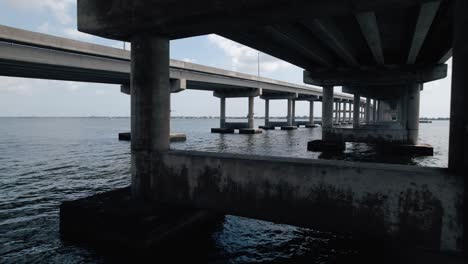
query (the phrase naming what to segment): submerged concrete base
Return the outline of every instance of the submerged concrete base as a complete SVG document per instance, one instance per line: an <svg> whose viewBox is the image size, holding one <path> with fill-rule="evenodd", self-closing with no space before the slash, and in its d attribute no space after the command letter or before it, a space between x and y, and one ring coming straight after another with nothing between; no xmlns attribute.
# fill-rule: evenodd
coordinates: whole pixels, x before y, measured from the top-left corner
<svg viewBox="0 0 468 264"><path fill-rule="evenodd" d="M295 130L299 128L296 126L283 126L282 125L281 130Z"/></svg>
<svg viewBox="0 0 468 264"><path fill-rule="evenodd" d="M321 152L340 152L345 150L345 142L341 141L319 140L315 140L313 141L309 141L307 147L308 151Z"/></svg>
<svg viewBox="0 0 468 264"><path fill-rule="evenodd" d="M275 127L273 126L259 126L260 129L267 130L275 130Z"/></svg>
<svg viewBox="0 0 468 264"><path fill-rule="evenodd" d="M211 133L227 134L231 134L234 133L235 129L231 128L212 128L211 131Z"/></svg>
<svg viewBox="0 0 468 264"><path fill-rule="evenodd" d="M182 133L171 133L170 136L170 141L173 142L185 142L187 139L186 135ZM131 139L131 133L129 132L125 132L123 133L119 133L118 138L123 141L130 141Z"/></svg>
<svg viewBox="0 0 468 264"><path fill-rule="evenodd" d="M197 245L196 241L210 239L213 232L219 227L225 216L204 210L193 209L186 207L171 207L155 204L149 205L135 201L131 197L130 188L124 188L73 201L68 201L61 204L60 209L60 235L65 241L83 244L101 250L108 251L113 254L120 252L133 253L138 256L153 254L161 255L165 253L163 249L172 246L189 250Z"/></svg>
<svg viewBox="0 0 468 264"><path fill-rule="evenodd" d="M379 144L379 149L384 152L387 153L394 155L407 156L433 156L434 154L434 150L432 146L427 144L414 145L400 144Z"/></svg>
<svg viewBox="0 0 468 264"><path fill-rule="evenodd" d="M239 134L259 134L263 133L263 130L259 129L249 128L242 128L244 129L239 129Z"/></svg>

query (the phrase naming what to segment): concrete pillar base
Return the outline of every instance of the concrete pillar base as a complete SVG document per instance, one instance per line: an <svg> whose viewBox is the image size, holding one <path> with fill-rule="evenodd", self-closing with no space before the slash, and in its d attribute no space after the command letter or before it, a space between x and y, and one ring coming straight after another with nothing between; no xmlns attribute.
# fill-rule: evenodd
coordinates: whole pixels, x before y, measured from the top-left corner
<svg viewBox="0 0 468 264"><path fill-rule="evenodd" d="M319 152L341 152L345 150L345 142L343 141L323 140L315 140L313 141L309 141L307 145L307 149L308 151Z"/></svg>
<svg viewBox="0 0 468 264"><path fill-rule="evenodd" d="M139 202L131 199L131 193L129 188L124 188L73 201L64 202L60 206L60 230L61 236L65 241L77 243L84 243L97 250L113 252L117 249L121 249L126 254L140 258L146 262L145 258L150 257L154 254L159 259L164 252L163 248L180 247L182 242L183 246L192 252L188 253L189 258L193 258L192 253L196 253L197 244L205 244L205 240L210 241L212 235L222 223L224 216L203 210L186 208L164 207L160 205L154 206ZM169 257L174 258L173 254L169 253Z"/></svg>
<svg viewBox="0 0 468 264"><path fill-rule="evenodd" d="M211 133L227 134L231 134L234 133L235 130L232 128L212 128L211 131Z"/></svg>
<svg viewBox="0 0 468 264"><path fill-rule="evenodd" d="M281 130L296 130L299 128L296 126L283 126L282 125Z"/></svg>
<svg viewBox="0 0 468 264"><path fill-rule="evenodd" d="M309 124L304 126L307 128L312 128L319 127L317 125L313 124Z"/></svg>
<svg viewBox="0 0 468 264"><path fill-rule="evenodd" d="M273 126L259 126L259 129L268 130L275 130L275 127Z"/></svg>
<svg viewBox="0 0 468 264"><path fill-rule="evenodd" d="M239 134L259 134L263 133L263 130L259 129L251 128L241 128L243 129L239 129Z"/></svg>
<svg viewBox="0 0 468 264"><path fill-rule="evenodd" d="M171 133L170 136L170 142L183 142L187 140L187 138L185 134L181 133ZM131 141L131 133L129 132L118 133L118 139L122 141Z"/></svg>
<svg viewBox="0 0 468 264"><path fill-rule="evenodd" d="M432 146L427 144L412 145L410 144L380 144L378 147L380 152L381 151L389 155L404 156L433 156L434 154L434 150Z"/></svg>

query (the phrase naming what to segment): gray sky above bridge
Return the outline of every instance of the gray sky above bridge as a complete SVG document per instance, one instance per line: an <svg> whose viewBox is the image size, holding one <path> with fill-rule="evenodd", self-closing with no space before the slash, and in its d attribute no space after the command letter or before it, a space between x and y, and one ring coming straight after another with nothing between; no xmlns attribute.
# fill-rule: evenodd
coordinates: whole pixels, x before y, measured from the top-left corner
<svg viewBox="0 0 468 264"><path fill-rule="evenodd" d="M130 110L129 97L120 93L119 86L109 85L69 82L0 77L0 116L129 116ZM258 57L260 57L260 76L302 84L302 69L264 54L259 54L254 50L216 35L210 35L186 39L171 41L171 58L257 75L258 71ZM76 30L76 0L1 0L0 5L0 24L53 35L122 48L124 43L104 39L81 33ZM219 99L213 97L211 92L197 91L185 91L172 96L172 114L178 116L219 116ZM449 77L443 80L426 84L421 96L421 117L449 117L451 67L449 67ZM227 116L245 116L247 112L247 99L228 99L227 104ZM284 116L286 112L286 101L275 101L270 104L270 116ZM299 116L308 114L308 103L298 102L296 113ZM261 117L264 113L264 101L256 98L255 105L255 113ZM318 103L315 111L316 115L321 115Z"/></svg>

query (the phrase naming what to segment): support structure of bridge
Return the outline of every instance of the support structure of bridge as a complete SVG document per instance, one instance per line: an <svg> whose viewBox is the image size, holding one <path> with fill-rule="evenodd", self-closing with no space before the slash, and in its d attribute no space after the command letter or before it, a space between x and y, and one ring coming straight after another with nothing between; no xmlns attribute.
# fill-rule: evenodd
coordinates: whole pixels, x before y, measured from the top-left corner
<svg viewBox="0 0 468 264"><path fill-rule="evenodd" d="M211 133L233 133L237 129L240 134L259 134L263 131L255 128L254 123L254 98L261 94L261 89L248 89L244 91L240 90L228 91L215 91L213 96L220 98L220 127L211 129ZM247 122L226 122L226 98L241 98L246 96L248 99L248 107Z"/></svg>
<svg viewBox="0 0 468 264"><path fill-rule="evenodd" d="M242 216L333 231L398 239L419 247L445 252L467 252L467 185L466 172L468 168L468 100L466 90L468 83L468 35L465 31L468 24L468 0L429 0L357 1L351 6L345 0L270 2L257 0L247 1L197 1L192 4L184 2L184 8L176 9L164 1L78 0L78 26L81 31L109 38L132 41L131 79L132 135L132 191L134 199L150 203L162 202L176 206L189 206ZM322 86L322 126L324 139L342 138L345 134L333 128L334 86L344 86L353 92L353 137L363 127L391 122L403 134L391 136L391 141L417 143L420 92L423 83L446 77L447 66L443 64L453 52L453 63L449 169L425 168L388 164L372 164L337 161L296 159L179 151L169 150L169 39L216 33L283 59L305 69L304 82ZM370 106L368 99L364 118L360 97L378 100L373 122L368 118ZM288 102L288 125L292 124L292 98ZM412 24L411 33L400 31ZM399 45L405 41L409 44L407 49Z"/></svg>

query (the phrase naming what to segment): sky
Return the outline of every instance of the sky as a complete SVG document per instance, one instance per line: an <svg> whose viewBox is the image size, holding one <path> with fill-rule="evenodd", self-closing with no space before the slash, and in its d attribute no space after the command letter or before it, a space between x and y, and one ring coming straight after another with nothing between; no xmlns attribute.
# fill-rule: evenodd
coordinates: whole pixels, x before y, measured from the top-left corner
<svg viewBox="0 0 468 264"><path fill-rule="evenodd" d="M0 77L0 116L130 116L130 97L121 93L118 85L97 84L4 77ZM256 75L260 64L260 76L294 83L302 84L303 69L260 52L260 63L258 63L258 51L216 35L205 35L196 37L171 41L170 58ZM76 0L0 0L0 24L52 35L119 48L123 48L123 42L109 40L78 32L76 22ZM171 104L171 112L173 116L219 116L219 99L212 96L212 92L188 90L172 95ZM421 97L421 105L420 116L425 117L448 117L450 108L451 65L449 61L449 76L445 79L425 84ZM227 99L227 116L246 116L248 102L246 98ZM270 103L270 116L286 116L286 100L275 100ZM296 107L296 116L308 115L309 107L307 102L297 102ZM254 113L259 116L264 116L264 101L256 97ZM315 115L321 116L321 104L316 102Z"/></svg>

